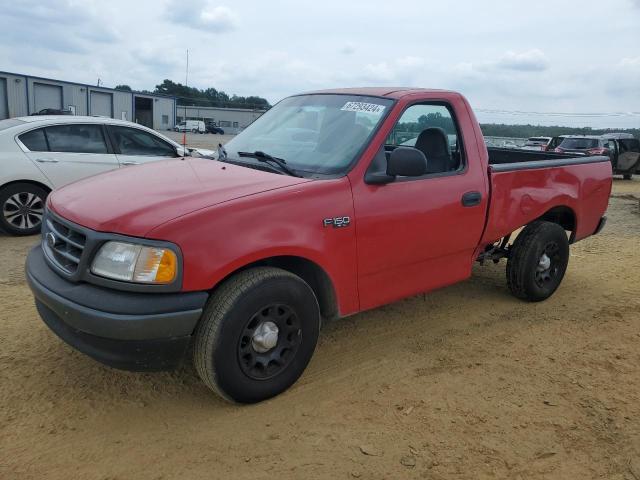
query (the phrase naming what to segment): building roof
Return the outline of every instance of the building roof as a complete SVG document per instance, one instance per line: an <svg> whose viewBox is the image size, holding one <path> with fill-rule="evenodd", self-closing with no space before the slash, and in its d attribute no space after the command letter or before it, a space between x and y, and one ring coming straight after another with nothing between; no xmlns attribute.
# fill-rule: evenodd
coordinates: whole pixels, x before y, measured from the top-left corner
<svg viewBox="0 0 640 480"><path fill-rule="evenodd" d="M31 78L37 80L41 80L45 81L79 86L94 90L104 90L129 94L154 97L165 98L176 100L175 96L153 93L149 93L132 90L133 91L121 90L117 90L114 88L92 85L70 81L37 76L33 75L12 72L0 71L0 75L8 75L25 78Z"/></svg>

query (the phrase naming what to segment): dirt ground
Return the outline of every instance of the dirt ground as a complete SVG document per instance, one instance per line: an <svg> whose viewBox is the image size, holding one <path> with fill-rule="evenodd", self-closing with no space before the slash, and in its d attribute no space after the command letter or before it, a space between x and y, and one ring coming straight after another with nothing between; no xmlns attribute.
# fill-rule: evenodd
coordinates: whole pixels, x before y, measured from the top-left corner
<svg viewBox="0 0 640 480"><path fill-rule="evenodd" d="M140 374L111 370L72 350L51 333L38 317L22 271L25 254L38 238L0 238L0 467L1 479L234 479L257 478L304 479L490 478L527 479L640 479L640 178L630 182L616 179L605 231L572 247L569 269L560 290L546 302L528 305L508 295L503 264L474 268L473 278L456 286L412 298L326 325L310 367L294 387L275 399L253 406L234 406L218 400L202 385L189 365L173 373Z"/></svg>

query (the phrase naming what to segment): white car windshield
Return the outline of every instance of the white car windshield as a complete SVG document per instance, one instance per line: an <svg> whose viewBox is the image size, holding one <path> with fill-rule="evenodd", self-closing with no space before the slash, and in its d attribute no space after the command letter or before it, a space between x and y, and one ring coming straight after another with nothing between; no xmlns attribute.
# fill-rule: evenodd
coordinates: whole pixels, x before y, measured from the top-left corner
<svg viewBox="0 0 640 480"><path fill-rule="evenodd" d="M274 157L284 159L289 167L299 173L339 174L345 172L367 143L394 102L390 99L355 95L327 94L313 94L290 97L280 102L268 111L236 137L225 145L229 161L253 162L246 157L240 158L239 152L263 152Z"/></svg>

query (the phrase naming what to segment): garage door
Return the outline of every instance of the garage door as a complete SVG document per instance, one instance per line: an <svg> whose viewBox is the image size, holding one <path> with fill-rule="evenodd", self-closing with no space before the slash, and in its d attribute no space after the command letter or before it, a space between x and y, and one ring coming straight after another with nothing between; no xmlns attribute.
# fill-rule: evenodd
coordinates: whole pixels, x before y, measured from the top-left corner
<svg viewBox="0 0 640 480"><path fill-rule="evenodd" d="M102 92L91 91L90 98L90 115L97 115L109 117L112 117L112 94L108 93Z"/></svg>
<svg viewBox="0 0 640 480"><path fill-rule="evenodd" d="M5 78L0 78L0 119L4 119L8 118L7 90L7 83Z"/></svg>
<svg viewBox="0 0 640 480"><path fill-rule="evenodd" d="M62 86L34 83L34 113L47 108L56 109L62 109Z"/></svg>

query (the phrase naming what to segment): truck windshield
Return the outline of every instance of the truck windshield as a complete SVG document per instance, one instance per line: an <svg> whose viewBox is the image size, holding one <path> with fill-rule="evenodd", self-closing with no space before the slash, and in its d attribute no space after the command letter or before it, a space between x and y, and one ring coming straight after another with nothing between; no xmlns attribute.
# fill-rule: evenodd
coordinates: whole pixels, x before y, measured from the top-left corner
<svg viewBox="0 0 640 480"><path fill-rule="evenodd" d="M354 95L312 94L290 97L281 101L233 139L225 145L228 156L232 160L239 157L238 152L265 152L272 156L284 159L291 168L300 173L335 174L344 173L373 134L393 103L390 99Z"/></svg>
<svg viewBox="0 0 640 480"><path fill-rule="evenodd" d="M569 149L584 150L597 147L598 145L598 139L578 138L565 138L559 146L559 147L565 149Z"/></svg>

